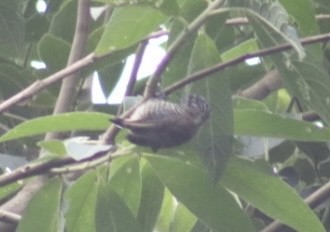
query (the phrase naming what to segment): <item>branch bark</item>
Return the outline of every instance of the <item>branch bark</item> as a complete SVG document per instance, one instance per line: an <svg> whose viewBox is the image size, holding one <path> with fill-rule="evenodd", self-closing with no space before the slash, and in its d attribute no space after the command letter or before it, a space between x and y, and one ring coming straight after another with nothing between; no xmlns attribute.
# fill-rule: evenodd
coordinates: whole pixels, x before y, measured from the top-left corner
<svg viewBox="0 0 330 232"><path fill-rule="evenodd" d="M144 93L144 98L147 99L154 95L162 74L173 57L185 41L185 38L192 33L194 33L208 18L211 12L216 9L220 7L224 2L223 0L217 0L215 1L210 1L208 7L193 21L182 31L168 49L167 52L154 73L147 83Z"/></svg>
<svg viewBox="0 0 330 232"><path fill-rule="evenodd" d="M167 95L177 90L190 83L206 78L210 75L225 69L229 67L234 66L250 58L268 56L280 52L292 49L292 46L287 43L282 45L260 50L256 52L246 54L230 60L226 61L196 72L189 76L184 78L169 86L162 91ZM303 45L307 45L321 42L330 41L330 33L314 36L306 37L300 40Z"/></svg>

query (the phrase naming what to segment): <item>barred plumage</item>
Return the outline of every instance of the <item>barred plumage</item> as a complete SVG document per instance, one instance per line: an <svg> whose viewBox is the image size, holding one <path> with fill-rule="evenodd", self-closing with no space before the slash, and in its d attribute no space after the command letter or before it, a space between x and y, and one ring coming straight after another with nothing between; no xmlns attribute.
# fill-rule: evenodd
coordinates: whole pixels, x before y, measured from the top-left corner
<svg viewBox="0 0 330 232"><path fill-rule="evenodd" d="M203 97L196 95L191 95L183 100L181 104L178 104L155 98L149 100L139 106L132 114L129 118L125 119L116 118L111 121L119 127L127 128L130 131L127 137L130 142L138 145L151 147L155 151L161 148L171 147L183 144L192 138L200 126L202 124L206 121L209 115L209 105Z"/></svg>

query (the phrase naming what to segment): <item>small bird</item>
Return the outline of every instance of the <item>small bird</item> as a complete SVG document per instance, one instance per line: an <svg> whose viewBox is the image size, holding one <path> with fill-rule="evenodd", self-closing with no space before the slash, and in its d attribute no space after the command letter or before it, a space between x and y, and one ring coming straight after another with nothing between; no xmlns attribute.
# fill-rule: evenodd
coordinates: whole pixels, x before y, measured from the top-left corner
<svg viewBox="0 0 330 232"><path fill-rule="evenodd" d="M130 117L124 119L120 118L116 118L111 120L116 126L128 129L129 131L127 138L130 142L138 145L150 147L154 152L161 148L165 148L180 145L190 140L194 135L200 126L208 119L210 110L207 101L202 96L196 95L189 95L188 97L184 98L181 104L174 103L157 98L151 98L137 107Z"/></svg>

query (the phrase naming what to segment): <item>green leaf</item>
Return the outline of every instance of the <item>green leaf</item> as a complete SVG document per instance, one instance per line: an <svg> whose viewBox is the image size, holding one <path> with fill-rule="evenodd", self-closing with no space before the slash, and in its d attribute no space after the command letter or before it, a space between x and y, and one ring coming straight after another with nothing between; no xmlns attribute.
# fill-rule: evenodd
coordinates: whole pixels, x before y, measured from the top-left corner
<svg viewBox="0 0 330 232"><path fill-rule="evenodd" d="M166 187L163 196L163 200L160 211L157 221L156 226L156 230L159 231L168 231L170 230L170 226L173 220L174 215L173 214L174 210L175 212L176 205L175 207L176 202L177 202L175 198L167 188ZM150 163L149 166L151 166Z"/></svg>
<svg viewBox="0 0 330 232"><path fill-rule="evenodd" d="M291 16L293 16L298 27L300 32L305 36L310 35L314 35L319 33L318 26L315 15L315 12L313 7L313 3L308 0L290 0L292 1L279 0Z"/></svg>
<svg viewBox="0 0 330 232"><path fill-rule="evenodd" d="M59 222L62 188L62 182L61 178L57 177L50 180L39 192L35 194L25 210L23 217L18 226L17 231L20 232L34 231L53 232L58 232L60 228L59 226Z"/></svg>
<svg viewBox="0 0 330 232"><path fill-rule="evenodd" d="M131 5L135 4L137 5L141 5L145 6L146 5L152 7L150 8L155 8L163 11L164 13L172 15L176 15L178 13L179 9L179 7L176 0L160 0L162 1L154 0L137 0L133 2L129 0L95 0L93 1L100 2L111 4L117 4L126 5L131 4Z"/></svg>
<svg viewBox="0 0 330 232"><path fill-rule="evenodd" d="M184 205L195 215L207 225L211 229L217 231L254 231L252 224L245 213L239 207L232 196L220 185L214 183L205 172L198 168L183 161L165 156L159 156L145 155L144 157L150 162L155 172L167 187L177 199L180 202Z"/></svg>
<svg viewBox="0 0 330 232"><path fill-rule="evenodd" d="M186 208L183 204L179 203L175 210L175 214L174 215L173 220L170 226L170 232L190 232L193 228L196 222L197 222L197 218Z"/></svg>
<svg viewBox="0 0 330 232"><path fill-rule="evenodd" d="M25 51L24 37L25 33L25 23L24 19L20 13L20 10L15 1L0 1L0 26L1 30L0 39L0 52L2 57L9 58L9 57L22 58Z"/></svg>
<svg viewBox="0 0 330 232"><path fill-rule="evenodd" d="M202 125L202 129L195 139L199 142L195 142L200 146L197 149L201 158L205 163L213 179L218 180L223 172L226 162L231 154L233 129L233 113L230 87L228 78L223 74L218 73L207 78L192 86L191 92L203 95L208 99L211 110L209 121L204 125ZM187 72L192 73L204 68L206 68L220 61L220 57L216 47L212 40L204 33L199 33L196 39L192 52Z"/></svg>
<svg viewBox="0 0 330 232"><path fill-rule="evenodd" d="M61 7L52 18L50 26L49 31L54 36L62 39L70 44L72 43L73 37L75 31L77 12L77 8L78 2L73 0L69 0L64 2L61 6Z"/></svg>
<svg viewBox="0 0 330 232"><path fill-rule="evenodd" d="M251 110L235 110L234 119L235 130L235 134L240 135L244 135L264 137L270 137L288 139L292 140L307 141L323 141L325 142L330 140L330 129L326 127L322 128L313 124L309 122L297 120L291 118L278 115L263 111Z"/></svg>
<svg viewBox="0 0 330 232"><path fill-rule="evenodd" d="M26 23L26 41L33 42L38 42L43 35L43 34L47 33L47 32L49 28L49 22L47 16L46 16L42 14L34 14L31 18L30 17Z"/></svg>
<svg viewBox="0 0 330 232"><path fill-rule="evenodd" d="M271 174L271 169L268 173L262 168L258 167L256 164L246 160L235 158L233 157L230 161L221 182L225 187L234 192L244 199L249 202L269 216L284 223L301 232L319 231L322 232L326 230L318 219L316 215L303 201L298 194L278 177Z"/></svg>
<svg viewBox="0 0 330 232"><path fill-rule="evenodd" d="M49 33L46 33L40 40L38 44L38 53L42 61L46 63L47 69L51 73L55 72L65 67L66 65L70 50L70 44L62 39L59 38L54 36Z"/></svg>
<svg viewBox="0 0 330 232"><path fill-rule="evenodd" d="M111 17L108 23L97 47L95 51L99 54L114 50L124 49L138 42L144 38L150 33L158 27L166 18L160 11L148 7L134 6L127 6L123 8L116 8Z"/></svg>
<svg viewBox="0 0 330 232"><path fill-rule="evenodd" d="M110 115L101 113L89 112L72 112L70 113L66 113L55 115L36 118L22 123L18 125L0 137L0 142L16 139L24 137L42 134L52 131L60 131L83 130L105 130L109 125Z"/></svg>
<svg viewBox="0 0 330 232"><path fill-rule="evenodd" d="M146 232L152 232L156 223L158 215L159 215L162 204L164 193L164 185L160 181L158 177L156 176L149 163L144 162L141 172L142 180L142 188L140 205L137 217L143 231Z"/></svg>
<svg viewBox="0 0 330 232"><path fill-rule="evenodd" d="M256 39L249 39L237 45L223 53L222 54L221 56L222 60L227 61L239 57L248 53L250 53L258 51L259 49Z"/></svg>
<svg viewBox="0 0 330 232"><path fill-rule="evenodd" d="M283 78L285 87L287 88L291 95L296 97L304 110L312 110L319 114L328 124L330 121L330 112L327 110L330 104L330 80L329 75L322 64L320 54L314 54L307 49L306 57L302 61L295 58L289 59L291 57L280 54L275 54L270 57L275 66L280 73L282 78ZM274 36L264 26L254 26L255 30L263 47L277 46L278 42ZM256 20L253 18L249 18L251 24L257 24Z"/></svg>
<svg viewBox="0 0 330 232"><path fill-rule="evenodd" d="M133 214L123 200L112 188L111 184L109 182L107 185L103 185L99 187L98 201L95 218L96 218L96 224L97 232L132 232L130 231L138 232L142 232L138 223L136 219Z"/></svg>
<svg viewBox="0 0 330 232"><path fill-rule="evenodd" d="M255 0L251 1L243 1L231 0L230 5L234 7L238 7L239 10L246 13L251 25L255 30L258 36L258 39L262 41L264 38L258 33L258 29L262 28L272 35L274 39L278 41L278 43L282 42L283 40L292 45L293 49L295 49L300 59L301 59L305 56L305 52L300 42L297 31L294 27L290 25L289 18L289 14L279 1L263 1L265 2ZM253 23L250 22L253 21Z"/></svg>
<svg viewBox="0 0 330 232"><path fill-rule="evenodd" d="M11 196L12 196L22 188L23 184L24 183L15 182L1 187L0 188L0 202L4 202L6 200Z"/></svg>
<svg viewBox="0 0 330 232"><path fill-rule="evenodd" d="M69 206L65 214L67 232L85 232L83 231L90 232L96 231L95 222L95 210L97 199L98 187L100 182L97 175L96 171L92 171L79 178L71 188L67 191L65 196L68 201Z"/></svg>
<svg viewBox="0 0 330 232"><path fill-rule="evenodd" d="M235 96L233 100L234 109L236 110L235 113L238 110L253 110L268 111L268 109L267 105L263 102L257 100L249 99L237 96Z"/></svg>
<svg viewBox="0 0 330 232"><path fill-rule="evenodd" d="M141 197L141 177L139 167L139 157L134 155L129 157L126 161L116 172L111 178L109 182L113 189L121 198L127 205L132 213L135 215L137 215Z"/></svg>
<svg viewBox="0 0 330 232"><path fill-rule="evenodd" d="M3 100L4 99L8 98L14 95L18 92L25 88L25 86L29 84L28 80L26 77L19 68L15 65L8 63L1 63L0 66L0 71L1 69L0 76L0 96Z"/></svg>

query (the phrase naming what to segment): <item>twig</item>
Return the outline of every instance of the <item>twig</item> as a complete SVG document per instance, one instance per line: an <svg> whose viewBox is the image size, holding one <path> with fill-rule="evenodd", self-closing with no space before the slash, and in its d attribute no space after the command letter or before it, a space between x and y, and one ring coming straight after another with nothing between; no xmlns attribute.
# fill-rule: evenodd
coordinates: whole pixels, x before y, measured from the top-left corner
<svg viewBox="0 0 330 232"><path fill-rule="evenodd" d="M148 39L144 39L146 40L141 41L137 49L135 58L131 74L126 88L124 96L129 96L132 94L137 78L138 71L142 61L145 50L146 47L148 43ZM114 140L116 135L119 131L119 128L113 125L112 124L104 134L102 138L102 143L105 144L114 144L115 142ZM117 116L119 116L122 112L122 104L118 109ZM156 36L160 36L158 35L156 34Z"/></svg>
<svg viewBox="0 0 330 232"><path fill-rule="evenodd" d="M20 92L8 99L4 101L0 104L0 113L6 110L12 106L30 97L54 83L58 81L63 79L87 66L92 64L94 62L100 58L95 55L96 54L91 53L82 59L65 68L46 78L35 82Z"/></svg>
<svg viewBox="0 0 330 232"><path fill-rule="evenodd" d="M227 19L226 21L226 25L242 25L247 24L249 23L247 18L245 17L238 17L236 18ZM324 20L328 20L330 19L330 15L328 14L320 14L315 16L316 20L320 21Z"/></svg>
<svg viewBox="0 0 330 232"><path fill-rule="evenodd" d="M127 83L125 94L124 96L129 96L132 94L136 82L139 69L142 62L142 61L146 47L148 43L148 40L143 40L139 45L135 54L135 58L128 84Z"/></svg>
<svg viewBox="0 0 330 232"><path fill-rule="evenodd" d="M29 177L47 173L50 170L59 167L61 167L73 164L81 165L85 163L91 162L93 166L93 162L99 163L99 158L103 163L102 159L110 159L107 157L115 152L115 148L111 148L110 150L97 153L94 156L78 161L75 160L70 157L63 157L50 160L39 161L35 163L27 164L11 172L0 176L0 187L9 184L18 180L25 179ZM128 152L125 150L120 152L121 155L124 152ZM108 153L108 156L105 156L104 155Z"/></svg>
<svg viewBox="0 0 330 232"><path fill-rule="evenodd" d="M25 165L9 173L1 175L0 178L0 187L16 181L19 180L27 178L35 175L42 174L46 173L49 169L60 166L67 165L77 162L70 157L65 157L63 158L57 159L44 161Z"/></svg>
<svg viewBox="0 0 330 232"><path fill-rule="evenodd" d="M244 55L210 67L199 71L169 86L164 89L164 94L168 95L173 92L192 82L203 79L212 74L221 70L223 70L231 66L237 65L239 63L243 62L247 59L271 55L275 53L281 52L287 50L292 49L292 46L288 43L285 44L265 49L260 50L256 52L244 54ZM314 36L307 37L300 40L303 45L307 45L330 40L330 33Z"/></svg>
<svg viewBox="0 0 330 232"><path fill-rule="evenodd" d="M148 80L144 93L144 98L147 99L153 96L156 90L158 84L160 80L162 74L173 57L179 49L183 43L184 43L187 36L195 32L205 21L209 16L210 11L211 12L222 5L224 1L222 0L215 0L217 1L210 2L205 10L180 33L176 39L171 45L168 49L167 52L158 66L155 72L152 77Z"/></svg>
<svg viewBox="0 0 330 232"><path fill-rule="evenodd" d="M93 64L98 61L102 60L110 56L114 52L109 52L102 55L96 55L92 53L61 70L41 80L38 80L20 92L16 94L10 98L4 101L0 105L0 113L1 113L8 109L12 106L31 97L42 90L55 83L65 78L72 78L71 74L73 74ZM162 30L151 34L145 39L150 39L159 37L168 34L168 32Z"/></svg>
<svg viewBox="0 0 330 232"><path fill-rule="evenodd" d="M89 159L85 162L71 165L72 166L60 167L56 168L56 167L50 169L49 172L53 174L65 174L75 172L85 171L89 169L95 168L103 163L110 162L114 159L118 157L123 155L128 154L132 147L128 147L128 148L115 151L114 149L113 152L108 152L108 154L104 155L98 155L98 157L94 159Z"/></svg>
<svg viewBox="0 0 330 232"><path fill-rule="evenodd" d="M282 80L279 71L276 69L269 71L258 81L249 87L239 92L238 95L246 98L255 99L261 100L268 96L269 94L278 89L282 86Z"/></svg>
<svg viewBox="0 0 330 232"><path fill-rule="evenodd" d="M17 224L21 219L21 215L17 214L2 210L0 210L0 221L6 222L8 223Z"/></svg>

